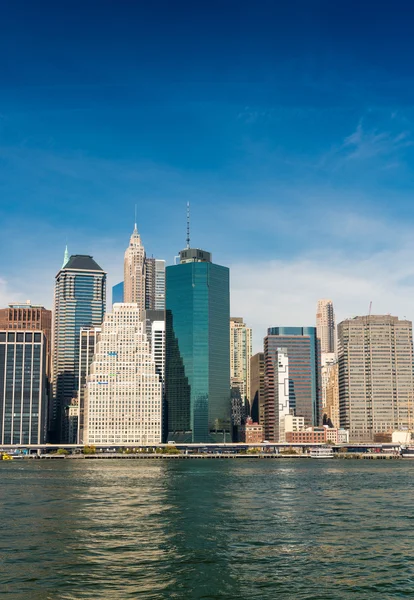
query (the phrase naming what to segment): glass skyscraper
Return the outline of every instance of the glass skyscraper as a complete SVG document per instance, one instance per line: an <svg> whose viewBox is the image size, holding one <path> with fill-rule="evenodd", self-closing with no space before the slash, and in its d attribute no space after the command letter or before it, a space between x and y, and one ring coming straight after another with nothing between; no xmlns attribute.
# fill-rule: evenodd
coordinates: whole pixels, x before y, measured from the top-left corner
<svg viewBox="0 0 414 600"><path fill-rule="evenodd" d="M56 275L54 313L53 352L53 427L55 439L62 439L64 407L77 395L78 389L80 334L81 328L99 326L103 323L106 301L106 274L90 255L73 255Z"/></svg>
<svg viewBox="0 0 414 600"><path fill-rule="evenodd" d="M288 357L289 371L289 408L295 411L295 415L304 417L306 426L320 425L321 419L320 344L317 334L316 327L273 327L268 329L268 334L264 339L265 379L265 389L267 380L274 376L274 361L280 348L286 349ZM268 400L273 402L273 398L267 398L265 390L265 405Z"/></svg>
<svg viewBox="0 0 414 600"><path fill-rule="evenodd" d="M166 369L165 378L168 419L168 441L219 442L230 441L230 396L229 269L212 263L210 253L201 250L188 248L180 253L180 264L167 267L166 272Z"/></svg>
<svg viewBox="0 0 414 600"><path fill-rule="evenodd" d="M0 332L0 444L40 444L45 442L47 426L47 339L43 331L23 330L16 331L4 330Z"/></svg>

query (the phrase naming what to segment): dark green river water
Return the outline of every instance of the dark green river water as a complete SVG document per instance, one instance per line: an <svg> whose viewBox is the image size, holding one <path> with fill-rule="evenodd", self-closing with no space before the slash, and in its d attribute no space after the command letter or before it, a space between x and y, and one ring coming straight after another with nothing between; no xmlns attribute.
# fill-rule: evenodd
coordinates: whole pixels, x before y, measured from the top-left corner
<svg viewBox="0 0 414 600"><path fill-rule="evenodd" d="M159 599L275 599L354 600L414 598L414 461L378 461L253 460L153 461L13 461L0 463L0 596L14 600L74 599L119 600L130 598Z"/></svg>

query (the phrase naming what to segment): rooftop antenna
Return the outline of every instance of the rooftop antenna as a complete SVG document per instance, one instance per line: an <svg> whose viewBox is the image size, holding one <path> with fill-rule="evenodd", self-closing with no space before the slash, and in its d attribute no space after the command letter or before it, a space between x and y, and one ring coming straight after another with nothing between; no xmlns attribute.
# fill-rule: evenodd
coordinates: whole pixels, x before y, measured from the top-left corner
<svg viewBox="0 0 414 600"><path fill-rule="evenodd" d="M372 301L370 301L369 308L369 316L371 316L372 306Z"/></svg>
<svg viewBox="0 0 414 600"><path fill-rule="evenodd" d="M135 216L134 229L137 230L137 204L135 204Z"/></svg>
<svg viewBox="0 0 414 600"><path fill-rule="evenodd" d="M191 203L187 202L187 229L186 248L189 249L190 247L190 204Z"/></svg>

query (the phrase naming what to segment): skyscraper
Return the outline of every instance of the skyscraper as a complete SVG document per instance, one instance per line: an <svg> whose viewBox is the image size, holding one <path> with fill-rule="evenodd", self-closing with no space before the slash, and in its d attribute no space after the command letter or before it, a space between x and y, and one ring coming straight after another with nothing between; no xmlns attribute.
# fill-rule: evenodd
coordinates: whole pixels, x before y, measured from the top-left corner
<svg viewBox="0 0 414 600"><path fill-rule="evenodd" d="M69 260L56 276L54 306L53 361L53 418L55 434L55 438L60 439L62 430L63 408L71 403L72 398L76 396L79 386L79 347L80 331L82 327L100 326L103 320L106 302L106 274L90 255L72 255Z"/></svg>
<svg viewBox="0 0 414 600"><path fill-rule="evenodd" d="M145 331L145 324L139 308L136 303L114 304L112 313L106 315L95 351L95 356L91 366L86 385L84 427L84 444L156 444L161 442L162 384L156 370L155 362L151 355Z"/></svg>
<svg viewBox="0 0 414 600"><path fill-rule="evenodd" d="M145 263L146 272L145 283L145 307L149 310L165 310L165 260L156 259L152 257L150 258L146 258Z"/></svg>
<svg viewBox="0 0 414 600"><path fill-rule="evenodd" d="M264 363L265 367L264 384L264 436L267 441L276 442L280 442L281 429L283 429L282 422L294 407L290 406L289 397L290 386L289 385L289 361L287 349L278 347L276 336L271 336L267 335L264 341Z"/></svg>
<svg viewBox="0 0 414 600"><path fill-rule="evenodd" d="M140 310L141 318L143 318L145 307L145 289L146 271L145 250L143 245L135 223L134 229L130 239L130 243L125 252L124 263L124 303L137 303Z"/></svg>
<svg viewBox="0 0 414 600"><path fill-rule="evenodd" d="M338 326L339 398L340 426L350 431L350 442L372 442L375 434L411 428L413 423L413 355L412 322L388 315L372 315L358 317L342 321Z"/></svg>
<svg viewBox="0 0 414 600"><path fill-rule="evenodd" d="M330 367L328 379L326 386L326 403L323 411L324 417L326 414L326 419L330 421L334 427L338 428L340 427L339 408L339 386L338 375L339 371L338 366L338 361Z"/></svg>
<svg viewBox="0 0 414 600"><path fill-rule="evenodd" d="M101 331L101 327L86 327L80 329L79 351L78 400L78 422L77 443L84 443L84 419L85 397L86 383L90 367L94 357L95 349Z"/></svg>
<svg viewBox="0 0 414 600"><path fill-rule="evenodd" d="M260 352L252 356L250 360L250 395L249 393L250 401L250 414L254 422L258 422L262 425L264 425L264 382L265 372L264 353Z"/></svg>
<svg viewBox="0 0 414 600"><path fill-rule="evenodd" d="M112 305L116 303L123 303L124 299L124 282L122 281L112 287Z"/></svg>
<svg viewBox="0 0 414 600"><path fill-rule="evenodd" d="M232 388L238 388L244 405L246 405L249 399L250 373L250 360L252 353L252 330L245 325L242 318L236 317L230 318L230 382Z"/></svg>
<svg viewBox="0 0 414 600"><path fill-rule="evenodd" d="M40 305L34 305L28 301L24 304L9 304L8 308L0 309L0 329L25 330L42 330L46 336L47 354L46 360L47 370L47 376L50 377L51 369L52 317L52 311L47 309Z"/></svg>
<svg viewBox="0 0 414 600"><path fill-rule="evenodd" d="M180 253L180 263L166 268L166 395L168 410L168 439L173 441L214 442L230 441L230 392L229 269L212 263L210 253L197 249L192 250L189 246Z"/></svg>
<svg viewBox="0 0 414 600"><path fill-rule="evenodd" d="M306 426L319 425L321 421L320 348L315 327L274 327L268 329L268 334L265 339L265 347L286 348L289 360L289 404L291 409L295 410L295 415L304 417Z"/></svg>
<svg viewBox="0 0 414 600"><path fill-rule="evenodd" d="M46 442L47 422L47 378L46 374L47 362L47 340L43 331L19 329L15 331L7 330L0 331L0 444L40 444Z"/></svg>
<svg viewBox="0 0 414 600"><path fill-rule="evenodd" d="M317 335L320 340L322 354L327 353L332 353L336 352L335 343L335 320L333 304L332 300L327 299L323 299L318 301L317 305L316 320Z"/></svg>

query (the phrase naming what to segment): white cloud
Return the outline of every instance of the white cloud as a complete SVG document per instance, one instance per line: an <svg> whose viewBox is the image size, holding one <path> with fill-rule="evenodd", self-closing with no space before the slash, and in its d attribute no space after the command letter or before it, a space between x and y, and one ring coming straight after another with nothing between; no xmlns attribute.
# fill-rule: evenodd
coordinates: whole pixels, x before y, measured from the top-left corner
<svg viewBox="0 0 414 600"><path fill-rule="evenodd" d="M232 315L244 317L246 323L253 328L254 352L260 351L262 347L262 340L269 326L311 326L315 324L316 303L319 298L329 298L333 300L337 319L337 323L346 318L368 313L370 300L373 302L372 312L378 314L392 314L403 318L414 319L414 266L412 262L414 244L408 243L398 249L375 253L364 260L357 261L348 259L345 253L332 255L325 253L293 260L269 260L232 265L231 271L232 289Z"/></svg>

